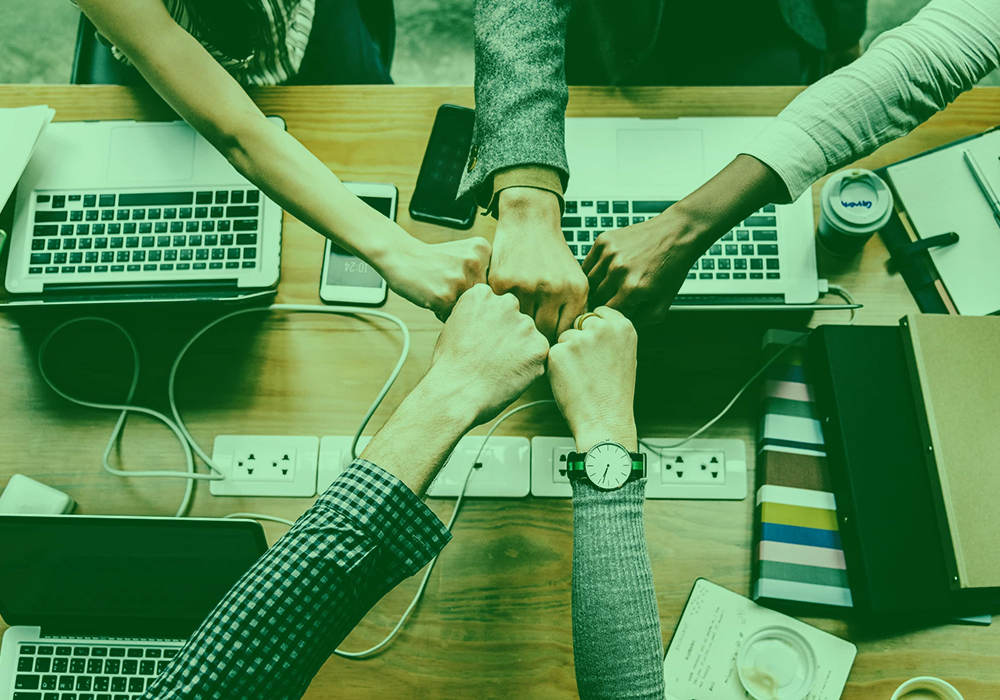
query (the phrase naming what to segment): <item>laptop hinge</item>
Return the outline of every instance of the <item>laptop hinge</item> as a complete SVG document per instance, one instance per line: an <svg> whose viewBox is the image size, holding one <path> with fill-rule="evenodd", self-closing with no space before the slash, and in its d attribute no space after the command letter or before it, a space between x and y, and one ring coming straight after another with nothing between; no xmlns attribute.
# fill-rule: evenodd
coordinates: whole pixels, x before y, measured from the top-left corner
<svg viewBox="0 0 1000 700"><path fill-rule="evenodd" d="M759 295L721 294L713 294L711 295L678 295L674 301L674 306L693 305L703 306L714 305L785 305L785 294Z"/></svg>

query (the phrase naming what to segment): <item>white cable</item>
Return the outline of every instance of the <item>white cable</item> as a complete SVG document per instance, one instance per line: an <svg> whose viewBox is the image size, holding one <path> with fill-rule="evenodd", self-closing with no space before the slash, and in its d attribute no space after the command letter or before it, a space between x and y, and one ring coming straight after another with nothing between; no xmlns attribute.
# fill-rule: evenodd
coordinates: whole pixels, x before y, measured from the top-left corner
<svg viewBox="0 0 1000 700"><path fill-rule="evenodd" d="M410 345L409 328L397 317L379 310L348 307L295 304L274 304L269 306L243 309L226 314L204 326L187 341L172 364L168 379L168 402L174 420L152 409L131 404L139 379L139 354L135 341L125 328L113 321L100 317L83 317L66 321L48 333L41 343L38 359L40 374L48 386L57 394L66 400L85 407L119 411L120 415L104 453L102 464L105 470L114 475L125 477L159 477L188 479L188 484L176 516L180 517L188 513L193 497L195 480L217 480L226 478L189 432L179 412L175 396L175 378L181 362L192 345L207 331L226 320L245 314L271 310L292 312L374 316L390 321L399 327L403 337L403 346L396 364L385 383L366 413L354 436L351 449L352 459L357 457L357 444L364 429L397 378L408 356ZM132 382L124 404L109 404L87 401L71 396L54 385L45 369L45 354L51 340L61 331L71 325L84 322L97 322L111 325L124 335L132 350L134 367ZM187 471L136 471L116 469L110 465L109 458L115 444L121 438L128 412L142 413L157 419L169 427L181 444L185 454ZM192 451L216 474L197 474Z"/></svg>
<svg viewBox="0 0 1000 700"><path fill-rule="evenodd" d="M422 597L438 557L436 555L428 564L424 575L413 599L391 632L381 641L375 645L365 650L357 652L351 652L335 649L334 654L343 658L361 660L374 655L387 645L399 632ZM456 520L472 473L487 443L494 432L507 418L523 410L543 404L554 403L551 399L530 402L509 410L496 419L485 436L483 442L468 469L460 492L446 527L450 532Z"/></svg>
<svg viewBox="0 0 1000 700"><path fill-rule="evenodd" d="M290 520L276 516L246 512L238 512L225 515L223 518L228 519L238 518L262 521L276 522L290 527L294 525L294 522Z"/></svg>
<svg viewBox="0 0 1000 700"><path fill-rule="evenodd" d="M666 446L656 446L643 439L639 439L639 443L661 456L664 450L674 449L696 438L710 428L726 414L745 392L763 373L792 347L799 344L811 334L814 329L811 329L802 333L790 341L764 364L739 390L722 411L696 431L681 440ZM834 284L829 284L829 290L844 299L847 303L852 305L856 303L851 295L844 287ZM848 325L852 325L856 318L856 310L852 308Z"/></svg>

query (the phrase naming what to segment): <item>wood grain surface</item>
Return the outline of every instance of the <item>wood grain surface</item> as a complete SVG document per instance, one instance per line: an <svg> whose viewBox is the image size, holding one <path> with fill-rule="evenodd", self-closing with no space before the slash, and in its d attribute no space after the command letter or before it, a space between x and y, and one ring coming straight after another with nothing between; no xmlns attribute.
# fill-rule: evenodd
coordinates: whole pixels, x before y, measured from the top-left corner
<svg viewBox="0 0 1000 700"><path fill-rule="evenodd" d="M530 498L519 500L468 500L418 609L386 653L363 663L331 658L314 681L307 698L571 698L575 693L570 612L572 526L570 501ZM232 321L206 335L189 353L178 379L178 403L195 438L208 450L217 434L351 434L397 357L401 339L391 324L355 318L264 313ZM25 473L73 495L80 513L173 515L182 497L183 481L118 478L103 473L99 461L116 416L70 405L45 388L36 366L40 338L69 313L39 309L0 314L0 485L15 473ZM283 116L289 131L343 179L394 183L400 190L398 223L420 239L439 242L468 234L409 220L407 208L436 109L444 102L473 106L472 89L378 87L268 88L250 92L265 113ZM677 313L661 327L642 329L636 412L640 435L682 437L712 417L758 367L764 329L847 322L846 311L813 315ZM859 644L859 652L844 699L887 699L902 680L924 674L947 678L970 700L1000 697L1000 626L885 627L855 621L807 620ZM702 577L749 595L752 497L740 502L649 501L645 521L665 641L669 640L694 579ZM572 88L568 116L639 116L648 117L774 115L798 93L798 88ZM94 326L69 331L50 351L54 377L68 392L110 401L124 396L132 365L127 345L110 329ZM0 86L0 107L49 104L59 120L171 118L171 112L149 91L112 87ZM191 308L110 312L135 335L143 363L137 402L166 411L165 376L180 345L219 309ZM858 323L893 324L916 307L900 278L885 272L886 250L876 237L856 259L841 263L820 256L821 275L846 286L863 305ZM989 128L1000 119L1000 89L974 89L916 131L859 162L873 168ZM317 304L323 238L286 214L279 301ZM425 371L440 324L432 315L391 294L385 310L402 317L414 333L410 360L371 424L376 429ZM119 457L128 468L184 468L180 449L166 428L141 416L130 418ZM310 505L310 499L213 498L202 483L192 513L206 517L247 510L294 518ZM343 646L357 650L384 637L415 591L417 579L405 581L373 610ZM752 456L760 406L753 390L707 436L744 439ZM498 430L498 435L566 435L568 431L555 409L545 406L520 413ZM493 221L479 217L471 233L492 237ZM522 400L549 397L544 378ZM454 503L432 499L431 507L446 519ZM282 527L266 525L270 542L280 536Z"/></svg>

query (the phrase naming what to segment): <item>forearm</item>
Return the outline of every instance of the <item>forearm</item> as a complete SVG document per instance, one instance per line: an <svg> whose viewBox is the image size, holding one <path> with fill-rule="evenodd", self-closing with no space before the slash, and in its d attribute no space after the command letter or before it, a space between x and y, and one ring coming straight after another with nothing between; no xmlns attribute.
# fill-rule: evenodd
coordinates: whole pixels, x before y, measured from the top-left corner
<svg viewBox="0 0 1000 700"><path fill-rule="evenodd" d="M383 273L385 255L394 249L415 242L408 234L350 192L333 172L291 135L269 122L261 115L258 119L245 118L228 146L221 149L236 170L259 187L285 210L343 248L367 261Z"/></svg>
<svg viewBox="0 0 1000 700"><path fill-rule="evenodd" d="M376 466L359 460L346 470L289 531L240 580L186 643L181 651L143 696L143 700L205 700L209 698L239 698L243 700L287 700L301 697L326 659L376 602L402 580L414 574L444 547L451 536L440 521L405 485Z"/></svg>
<svg viewBox="0 0 1000 700"><path fill-rule="evenodd" d="M934 0L908 23L880 36L863 56L850 65L821 80L797 97L745 151L767 164L780 175L792 200L826 173L850 163L914 129L984 77L1000 63L1000 0Z"/></svg>
<svg viewBox="0 0 1000 700"><path fill-rule="evenodd" d="M438 377L433 366L420 383L406 398L364 450L361 457L377 464L398 478L419 496L423 495L440 467L451 453L460 438L473 426L475 413L471 400L466 396L464 388L456 388L448 377Z"/></svg>
<svg viewBox="0 0 1000 700"><path fill-rule="evenodd" d="M658 610L643 524L644 478L611 492L602 492L582 481L575 481L573 487L574 531L572 605L574 657L579 696L583 700L638 698L662 700L665 693L662 668L663 649Z"/></svg>
<svg viewBox="0 0 1000 700"><path fill-rule="evenodd" d="M475 10L476 118L473 141L476 156L462 180L460 193L475 191L481 205L487 207L493 195L492 182L497 171L517 166L540 164L559 172L564 190L568 174L564 143L565 111L568 98L564 67L566 30L571 1L564 0L477 0Z"/></svg>

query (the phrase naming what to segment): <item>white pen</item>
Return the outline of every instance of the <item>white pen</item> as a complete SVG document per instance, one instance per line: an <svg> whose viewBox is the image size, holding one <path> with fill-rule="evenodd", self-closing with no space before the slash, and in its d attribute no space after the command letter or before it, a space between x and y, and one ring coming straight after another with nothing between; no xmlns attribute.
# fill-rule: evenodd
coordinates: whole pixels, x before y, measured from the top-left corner
<svg viewBox="0 0 1000 700"><path fill-rule="evenodd" d="M1000 225L1000 199L998 199L986 177L973 155L969 150L964 150L963 156L979 187L990 206L998 225Z"/></svg>

